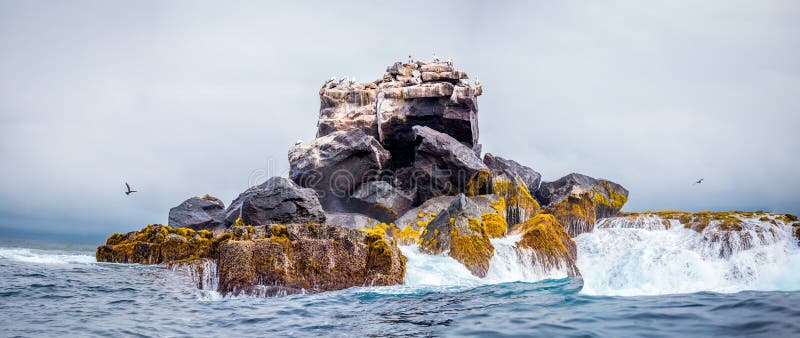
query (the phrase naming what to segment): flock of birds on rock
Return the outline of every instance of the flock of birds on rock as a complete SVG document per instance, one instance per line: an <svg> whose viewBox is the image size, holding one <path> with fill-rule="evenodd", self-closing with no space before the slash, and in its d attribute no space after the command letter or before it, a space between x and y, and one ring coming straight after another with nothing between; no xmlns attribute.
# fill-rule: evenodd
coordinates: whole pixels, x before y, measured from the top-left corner
<svg viewBox="0 0 800 338"><path fill-rule="evenodd" d="M357 83L356 78L354 77L343 76L337 80L337 76L332 76L329 80L324 83L322 87L325 88L341 87L342 88L350 88ZM408 64L412 64L418 61L414 60L411 54L409 54L408 59ZM434 62L441 62L441 60L437 57L436 53L433 53L432 60ZM453 67L453 62L452 58L449 58L445 61L448 66ZM479 79L476 76L475 81L475 85L479 85L480 83Z"/></svg>

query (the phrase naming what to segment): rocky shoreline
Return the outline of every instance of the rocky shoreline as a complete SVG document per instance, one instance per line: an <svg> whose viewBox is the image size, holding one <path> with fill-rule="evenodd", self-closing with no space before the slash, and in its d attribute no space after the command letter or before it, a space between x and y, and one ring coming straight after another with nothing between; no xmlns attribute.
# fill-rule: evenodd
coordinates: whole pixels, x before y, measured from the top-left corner
<svg viewBox="0 0 800 338"><path fill-rule="evenodd" d="M623 186L611 181L574 173L551 182L541 182L541 175L529 167L493 154L482 154L479 138L477 97L483 94L482 85L446 61L394 63L379 80L367 83L330 79L320 89L320 106L317 139L297 144L288 151L289 178L274 177L241 193L227 208L221 200L209 195L190 198L169 211L169 225L149 225L138 231L112 235L95 253L98 262L153 264L192 264L212 260L219 276L218 291L225 295L270 295L337 290L355 286L377 286L403 284L407 261L397 245L418 245L422 253L433 255L446 254L462 264L475 276L485 277L495 250L491 239L512 235L520 237L515 246L543 270L560 269L577 278L580 274L574 237L621 217L668 227L675 222L708 235L710 240L725 241L725 232L753 231L752 220L790 225L795 236L800 238L800 223L794 215L734 212L723 213L670 211L646 213L620 213L630 194Z"/></svg>

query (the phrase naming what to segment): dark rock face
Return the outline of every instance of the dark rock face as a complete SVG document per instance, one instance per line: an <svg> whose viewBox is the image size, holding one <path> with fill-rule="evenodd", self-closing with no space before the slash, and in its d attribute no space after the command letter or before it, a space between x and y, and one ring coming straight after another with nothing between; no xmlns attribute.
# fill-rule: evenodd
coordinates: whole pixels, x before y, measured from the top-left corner
<svg viewBox="0 0 800 338"><path fill-rule="evenodd" d="M345 131L336 131L307 143L295 145L289 152L290 178L302 187L314 189L317 193L322 204L327 210L338 211L351 211L344 202L363 184L377 179L385 168L391 156L374 137L368 135L358 128Z"/></svg>
<svg viewBox="0 0 800 338"><path fill-rule="evenodd" d="M173 227L186 228L191 228L197 230L205 229L210 230L225 228L225 213L224 204L218 199L212 196L206 195L198 197L193 197L185 201L179 205L171 209L169 213L169 220L168 224Z"/></svg>
<svg viewBox="0 0 800 338"><path fill-rule="evenodd" d="M414 137L411 127L417 125L426 126L449 135L470 148L479 149L478 139L477 98L482 92L482 88L479 84L471 85L466 82L467 74L454 69L452 65L444 62L414 62L404 63L398 62L387 68L387 72L381 79L367 83L357 83L346 80L326 82L320 90L320 110L317 136L321 137L336 131L359 129L379 140L393 155L394 167L409 166L413 156L413 150L408 145L413 143Z"/></svg>
<svg viewBox="0 0 800 338"><path fill-rule="evenodd" d="M471 198L461 194L453 199L450 205L439 213L427 226L420 237L421 241L419 246L421 251L428 254L440 254L447 251L449 255L466 266L473 274L479 277L485 277L489 267L489 263L494 253L494 248L490 240L491 225L486 215L497 215L497 211L492 210L488 202L482 205ZM503 235L506 229L502 229Z"/></svg>
<svg viewBox="0 0 800 338"><path fill-rule="evenodd" d="M572 237L576 236L581 233L592 231L597 219L616 216L627 201L628 191L617 183L601 179L596 179L583 175L573 173L553 182L542 182L535 195L541 201L545 208L545 212L553 214Z"/></svg>
<svg viewBox="0 0 800 338"><path fill-rule="evenodd" d="M330 225L350 228L355 229L364 229L371 228L381 223L382 222L369 216L357 213L341 213L331 212L326 214L326 224Z"/></svg>
<svg viewBox="0 0 800 338"><path fill-rule="evenodd" d="M350 209L369 216L384 222L393 222L398 216L398 214L406 211L411 208L415 197L393 187L390 183L382 181L373 181L361 185L357 191L352 195L348 204Z"/></svg>
<svg viewBox="0 0 800 338"><path fill-rule="evenodd" d="M239 217L245 224L260 225L266 225L276 223L303 223L307 222L318 223L323 223L325 219L324 212L314 191L308 188L302 188L286 178L278 177L273 177L261 185L248 189L237 197L226 211L226 220L232 225Z"/></svg>
<svg viewBox="0 0 800 338"><path fill-rule="evenodd" d="M448 207L456 196L440 196L427 200L419 206L409 210L395 220L395 224L401 229L410 226L416 230L424 229L440 212Z"/></svg>
<svg viewBox="0 0 800 338"><path fill-rule="evenodd" d="M490 169L494 172L505 172L511 174L525 183L526 187L530 191L536 191L538 188L541 181L541 174L528 167L524 166L513 160L507 159L488 153L484 155L483 161L489 169Z"/></svg>
<svg viewBox="0 0 800 338"><path fill-rule="evenodd" d="M456 195L460 193L478 194L488 183L490 172L488 168L471 149L448 135L423 126L414 126L415 140L416 145L414 161L414 170L417 186L419 201L425 201L431 198L443 195Z"/></svg>
<svg viewBox="0 0 800 338"><path fill-rule="evenodd" d="M539 173L528 167L522 165L515 161L506 159L487 153L484 157L484 163L492 170L492 192L504 198L507 206L506 217L508 224L513 225L524 222L535 215L540 212L541 208L539 204L535 199L532 194L538 187L540 183L541 177Z"/></svg>
<svg viewBox="0 0 800 338"><path fill-rule="evenodd" d="M374 236L358 230L331 226L311 226L295 224L273 229L270 238L241 241L228 241L220 246L219 259L220 292L224 294L242 294L267 295L335 290L356 286L374 286L402 284L405 272L405 260L394 242L382 236Z"/></svg>

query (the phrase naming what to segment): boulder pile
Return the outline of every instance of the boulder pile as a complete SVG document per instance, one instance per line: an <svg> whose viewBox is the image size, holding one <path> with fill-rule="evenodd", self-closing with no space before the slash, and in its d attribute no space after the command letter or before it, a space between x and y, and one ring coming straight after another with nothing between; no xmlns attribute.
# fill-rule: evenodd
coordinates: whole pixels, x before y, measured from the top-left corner
<svg viewBox="0 0 800 338"><path fill-rule="evenodd" d="M575 265L576 251L572 237L591 230L597 219L616 216L627 200L628 191L614 182L573 173L553 182L541 182L541 174L521 163L492 154L483 155L479 139L477 98L484 92L481 84L447 62L397 62L387 68L386 73L374 82L358 83L346 79L326 81L320 90L320 107L316 139L297 144L288 151L289 178L274 177L241 193L226 209L222 201L207 195L188 199L169 211L169 225L150 225L139 231L113 235L97 251L97 261L152 264L216 260L222 294L253 294L268 295L341 289L353 286L403 284L406 260L397 244L418 245L421 253L450 255L478 277L485 277L495 250L491 238L518 235L517 248L545 269L560 269L575 277L581 274Z"/></svg>

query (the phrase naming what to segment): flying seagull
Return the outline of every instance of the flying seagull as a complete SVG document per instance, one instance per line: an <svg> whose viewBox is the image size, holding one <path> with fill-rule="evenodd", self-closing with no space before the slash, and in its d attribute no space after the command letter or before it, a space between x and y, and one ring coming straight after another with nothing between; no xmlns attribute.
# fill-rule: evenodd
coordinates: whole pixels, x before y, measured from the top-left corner
<svg viewBox="0 0 800 338"><path fill-rule="evenodd" d="M125 186L126 184L126 189L125 193L126 195L130 195L130 194L138 191L134 190L131 190L131 188L130 186L126 181Z"/></svg>
<svg viewBox="0 0 800 338"><path fill-rule="evenodd" d="M704 178L702 178L700 179L693 184L694 185L701 184L703 182Z"/></svg>

